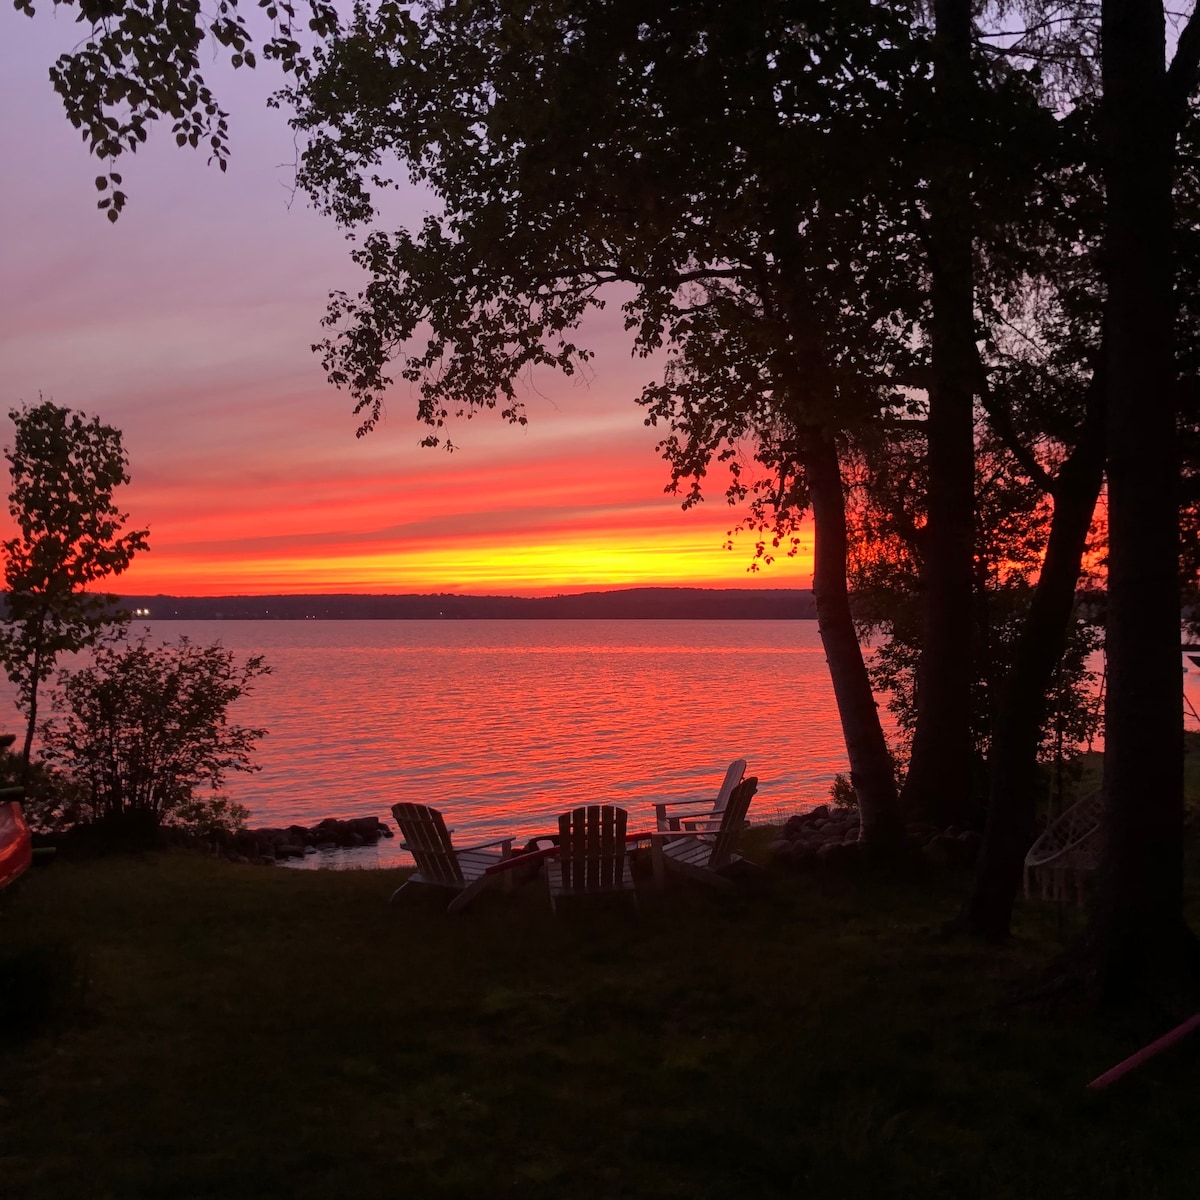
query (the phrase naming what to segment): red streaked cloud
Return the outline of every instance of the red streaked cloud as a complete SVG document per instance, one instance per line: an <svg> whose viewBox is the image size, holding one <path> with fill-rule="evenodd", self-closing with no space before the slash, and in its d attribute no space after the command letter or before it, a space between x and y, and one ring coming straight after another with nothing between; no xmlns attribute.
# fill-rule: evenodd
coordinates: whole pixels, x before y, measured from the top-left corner
<svg viewBox="0 0 1200 1200"><path fill-rule="evenodd" d="M203 494L212 504L185 504L165 480L130 488L130 506L161 514L152 524L153 553L140 559L122 580L122 589L135 592L468 591L539 593L629 584L701 584L715 586L805 586L810 565L805 557L779 562L766 571L747 574L755 539L743 534L730 552L722 548L734 514L719 502L683 513L676 498L662 495L664 465L631 438L621 454L565 455L559 460L479 462L481 455L419 451L413 472L309 475L299 495L294 478L246 482L214 480Z"/></svg>
<svg viewBox="0 0 1200 1200"><path fill-rule="evenodd" d="M686 513L662 490L669 474L633 400L661 364L631 358L616 304L591 321L580 340L598 353L587 379L537 375L527 388L528 427L510 427L488 412L448 430L460 451L421 450L411 394L397 386L377 432L358 440L346 396L327 387L313 352L328 290L356 283L345 244L329 222L289 200L287 164L294 150L282 118L262 102L275 84L270 71L219 73L220 93L232 112L233 162L224 176L160 138L121 167L132 200L114 227L94 209L96 165L85 153L46 81L46 67L78 34L70 20L25 17L0 9L0 66L10 101L0 111L7 181L0 195L0 400L6 409L44 396L100 416L124 431L133 480L122 501L136 525L150 525L152 546L115 585L126 592L183 594L452 591L532 594L626 585L807 586L811 569L810 547L799 557L748 575L755 538L744 534L731 552L721 548L736 518L713 482L707 503ZM418 219L429 201L415 190L398 201L410 219Z"/></svg>

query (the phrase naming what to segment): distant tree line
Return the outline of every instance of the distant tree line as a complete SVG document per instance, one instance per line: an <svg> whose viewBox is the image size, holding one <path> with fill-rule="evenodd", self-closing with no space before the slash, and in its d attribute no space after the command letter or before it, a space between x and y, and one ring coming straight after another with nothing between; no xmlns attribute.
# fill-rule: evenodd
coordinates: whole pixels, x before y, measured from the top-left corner
<svg viewBox="0 0 1200 1200"><path fill-rule="evenodd" d="M816 618L812 592L804 589L715 589L665 588L636 588L543 597L481 596L454 594L225 596L221 597L127 596L119 600L124 611L158 620L360 620L383 619L651 619L772 620Z"/></svg>

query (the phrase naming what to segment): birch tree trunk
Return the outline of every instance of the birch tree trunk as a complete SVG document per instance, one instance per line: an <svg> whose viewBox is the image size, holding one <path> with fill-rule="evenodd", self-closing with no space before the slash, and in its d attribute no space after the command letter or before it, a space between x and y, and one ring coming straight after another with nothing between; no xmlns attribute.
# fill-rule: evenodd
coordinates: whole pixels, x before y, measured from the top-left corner
<svg viewBox="0 0 1200 1200"><path fill-rule="evenodd" d="M824 431L808 430L801 434L803 468L812 503L815 532L813 588L821 637L830 672L860 814L860 841L869 855L883 861L899 856L905 841L891 759L851 613L846 572L847 536L844 497L838 453L833 439Z"/></svg>

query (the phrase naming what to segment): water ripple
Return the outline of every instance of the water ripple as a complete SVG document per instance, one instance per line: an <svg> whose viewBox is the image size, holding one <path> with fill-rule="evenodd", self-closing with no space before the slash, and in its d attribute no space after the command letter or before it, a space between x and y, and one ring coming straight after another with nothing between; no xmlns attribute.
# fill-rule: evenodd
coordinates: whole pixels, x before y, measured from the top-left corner
<svg viewBox="0 0 1200 1200"><path fill-rule="evenodd" d="M504 621L223 622L151 622L151 636L174 641L179 635L265 656L274 671L231 711L233 719L270 730L257 752L260 773L231 777L226 792L252 810L251 824L312 823L326 816L378 815L390 820L389 806L404 798L440 807L464 843L512 834L523 839L553 827L557 813L581 803L615 801L629 808L635 824L647 825L651 801L684 798L710 802L731 758L746 757L760 781L756 809L803 808L826 799L832 776L845 768L845 753L815 622ZM389 863L399 855L397 837L370 857Z"/></svg>

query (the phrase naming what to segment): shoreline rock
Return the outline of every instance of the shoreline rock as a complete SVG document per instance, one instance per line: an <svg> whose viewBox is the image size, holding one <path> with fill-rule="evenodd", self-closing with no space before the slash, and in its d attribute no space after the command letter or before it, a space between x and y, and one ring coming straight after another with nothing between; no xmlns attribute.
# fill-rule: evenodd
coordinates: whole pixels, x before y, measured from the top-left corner
<svg viewBox="0 0 1200 1200"><path fill-rule="evenodd" d="M858 812L847 809L838 809L822 804L808 812L790 817L782 827L779 838L770 844L769 850L774 860L793 869L831 868L836 869L852 867L858 861L861 851L858 841L860 822ZM909 839L929 865L940 869L973 867L979 851L981 839L977 831L952 828L944 830L925 823L911 823L905 826Z"/></svg>
<svg viewBox="0 0 1200 1200"><path fill-rule="evenodd" d="M312 826L293 824L286 827L264 827L240 830L225 837L218 851L239 861L268 864L287 859L302 858L323 849L373 846L382 838L395 837L393 830L377 816L347 818L325 818Z"/></svg>
<svg viewBox="0 0 1200 1200"><path fill-rule="evenodd" d="M395 837L395 831L377 816L324 819L311 826L295 824L284 827L265 827L198 834L173 826L160 826L144 814L133 813L116 820L80 822L64 830L34 832L32 836L35 848L53 847L63 858L88 858L117 853L138 853L175 847L186 848L241 863L270 864L317 854L324 849L370 848L382 839Z"/></svg>

